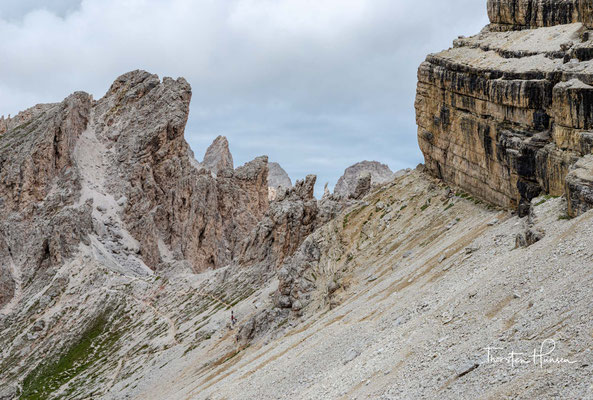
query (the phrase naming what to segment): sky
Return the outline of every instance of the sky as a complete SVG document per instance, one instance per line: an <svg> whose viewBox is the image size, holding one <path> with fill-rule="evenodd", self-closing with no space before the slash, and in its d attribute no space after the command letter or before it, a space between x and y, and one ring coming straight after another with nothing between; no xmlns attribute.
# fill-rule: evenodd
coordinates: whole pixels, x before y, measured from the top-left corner
<svg viewBox="0 0 593 400"><path fill-rule="evenodd" d="M417 69L427 54L449 48L457 36L477 34L487 22L485 0L0 0L0 115L14 114L38 103L58 102L74 91L83 90L101 98L116 77L130 70L143 69L160 76L185 77L192 86L193 93L186 138L200 162L208 145L219 135L227 136L236 166L264 154L282 165L293 180L312 174L318 175L317 195L327 181L333 186L346 167L363 160L375 160L388 164L393 171L415 166L423 160L417 144L414 105Z"/></svg>

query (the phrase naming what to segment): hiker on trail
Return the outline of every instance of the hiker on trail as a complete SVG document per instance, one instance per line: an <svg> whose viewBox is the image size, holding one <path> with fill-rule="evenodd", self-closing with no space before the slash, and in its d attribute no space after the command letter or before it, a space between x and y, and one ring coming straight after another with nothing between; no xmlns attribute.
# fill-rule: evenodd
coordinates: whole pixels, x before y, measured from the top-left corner
<svg viewBox="0 0 593 400"><path fill-rule="evenodd" d="M231 326L234 327L234 326L237 321L237 320L234 315L234 311L232 309L231 314Z"/></svg>

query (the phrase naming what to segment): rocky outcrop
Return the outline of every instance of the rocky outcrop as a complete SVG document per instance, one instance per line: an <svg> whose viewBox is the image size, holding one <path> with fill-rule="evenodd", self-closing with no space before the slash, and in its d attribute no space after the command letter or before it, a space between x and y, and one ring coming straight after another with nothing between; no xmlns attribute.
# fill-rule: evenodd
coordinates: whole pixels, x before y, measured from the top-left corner
<svg viewBox="0 0 593 400"><path fill-rule="evenodd" d="M569 215L579 215L593 208L593 155L588 155L579 160L573 167L566 178L566 190L568 202L568 211Z"/></svg>
<svg viewBox="0 0 593 400"><path fill-rule="evenodd" d="M251 231L267 211L267 158L257 159L234 171L226 139L220 136L207 151L204 164L215 169L219 176L213 177L208 171L195 168L189 158L189 147L183 136L189 110L191 88L185 80L165 78L162 82L154 75L139 70L119 77L102 100L95 105L94 128L99 140L112 151L111 175L119 178L108 182L108 190L115 199L125 198L122 215L125 226L140 244L139 252L143 261L151 268L156 270L165 259L188 260L195 271L216 268L231 262L244 235ZM134 115L152 115L150 120L135 118Z"/></svg>
<svg viewBox="0 0 593 400"><path fill-rule="evenodd" d="M491 28L499 30L513 30L544 27L581 22L590 27L593 27L593 6L591 2L587 0L488 0L487 6L489 18L492 23Z"/></svg>
<svg viewBox="0 0 593 400"><path fill-rule="evenodd" d="M370 174L371 185L383 184L392 180L393 178L393 173L387 165L374 161L363 161L350 166L345 170L343 175L338 181L334 190L334 194L346 198L352 197L356 198L360 198L361 194L360 190L356 193L359 180L363 175ZM364 185L364 181L360 184Z"/></svg>
<svg viewBox="0 0 593 400"><path fill-rule="evenodd" d="M488 27L476 36L456 40L452 49L428 56L419 69L416 105L419 144L425 158L427 168L436 176L494 204L519 210L522 216L527 214L531 199L543 192L561 196L567 188L565 179L571 167L580 157L591 153L593 109L593 67L593 39L582 22L587 15L580 11L589 2L565 1L506 1L488 2L491 23L499 25ZM507 32L498 32L500 25L505 25ZM536 29L512 30L526 27L540 27ZM571 210L585 210L575 205ZM576 22L568 25L556 24Z"/></svg>
<svg viewBox="0 0 593 400"><path fill-rule="evenodd" d="M216 176L220 173L226 174L234 169L233 159L229 149L229 144L227 138L223 136L218 136L208 148L205 154L202 165L206 168L213 172Z"/></svg>
<svg viewBox="0 0 593 400"><path fill-rule="evenodd" d="M306 238L322 223L318 215L319 211L318 203L314 196L314 188L317 176L311 175L304 180L297 181L294 187L288 188L278 187L277 197L270 204L269 213L257 226L254 230L244 241L241 259L242 264L252 264L266 260L276 266L281 264L287 256L292 255Z"/></svg>

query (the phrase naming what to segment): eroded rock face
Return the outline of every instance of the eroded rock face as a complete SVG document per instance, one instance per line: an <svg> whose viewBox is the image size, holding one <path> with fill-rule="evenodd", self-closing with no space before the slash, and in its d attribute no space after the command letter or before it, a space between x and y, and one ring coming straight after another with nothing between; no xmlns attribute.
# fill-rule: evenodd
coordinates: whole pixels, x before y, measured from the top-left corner
<svg viewBox="0 0 593 400"><path fill-rule="evenodd" d="M584 157L577 162L569 173L566 178L566 190L568 202L568 209L569 215L579 215L593 208L593 155L589 155Z"/></svg>
<svg viewBox="0 0 593 400"><path fill-rule="evenodd" d="M291 256L317 227L335 214L341 205L331 199L324 200L321 213L314 195L315 175L286 188L280 187L279 198L270 205L268 198L268 158L260 157L234 169L226 138L220 137L209 147L203 164L197 163L184 137L192 89L184 79L159 78L144 71L133 71L117 78L104 97L95 102L89 94L77 92L60 103L38 106L0 122L0 330L4 333L0 339L0 388L10 388L17 383L23 397L32 394L46 398L60 387L42 377L55 372L53 362L65 356L82 341L98 350L83 354L85 368L119 371L132 365L107 365L98 359L122 360L114 354L123 346L139 344L127 337L116 346L104 346L107 336L112 343L131 333L130 318L146 320L135 327L139 342L155 345L154 355L170 344L179 345L178 328L188 321L193 344L221 328L221 321L215 321L197 335L191 320L210 308L212 301L225 308L249 297L254 291L270 283L278 265ZM288 315L288 310L272 310L255 318L242 332L245 342ZM87 398L82 392L99 392L87 385L98 384L103 395L112 388L85 380L70 397ZM198 276L192 273L213 269L210 274ZM84 374L75 374L67 379L86 379ZM262 297L271 306L270 295Z"/></svg>
<svg viewBox="0 0 593 400"><path fill-rule="evenodd" d="M314 197L314 188L317 176L311 175L304 180L297 181L294 187L288 188L279 187L276 199L270 203L269 213L258 225L250 235L244 240L241 258L242 264L250 264L267 260L277 266L281 264L287 256L292 255L306 238L324 221L318 216L319 210L318 202Z"/></svg>
<svg viewBox="0 0 593 400"><path fill-rule="evenodd" d="M498 32L492 25L474 37L457 39L452 49L428 56L419 69L416 105L419 145L424 154L427 167L432 174L494 204L519 210L522 215L527 215L530 200L543 192L561 196L565 191L565 178L571 166L582 156L591 153L593 106L593 42L589 31L581 22L587 14L579 12L586 2L564 1L489 1L489 13L493 24L505 24L507 32ZM534 29L512 30L533 26L551 26ZM557 25L565 22L578 22L566 25Z"/></svg>
<svg viewBox="0 0 593 400"><path fill-rule="evenodd" d="M361 195L360 191L356 193L360 178L367 174L370 174L372 185L381 184L388 182L393 179L393 173L387 165L374 161L362 161L351 166L346 169L343 176L338 181L334 190L334 194L346 198L352 197L359 198Z"/></svg>
<svg viewBox="0 0 593 400"><path fill-rule="evenodd" d="M54 104L40 104L19 113L15 116L6 118L4 116L0 117L0 135L1 135L10 129L13 129L27 123L41 114L54 106Z"/></svg>
<svg viewBox="0 0 593 400"><path fill-rule="evenodd" d="M591 2L587 0L488 0L487 6L492 28L500 30L512 30L543 27L581 22L591 27L593 22L593 6Z"/></svg>
<svg viewBox="0 0 593 400"><path fill-rule="evenodd" d="M119 77L106 95L95 107L95 126L100 140L112 151L111 174L120 178L107 183L114 198L127 198L123 213L123 221L132 235L140 244L140 255L149 268L156 269L165 259L188 260L196 271L219 267L232 261L240 242L257 224L267 211L267 157L259 158L234 171L226 137L218 137L206 153L204 165L213 169L218 176L214 177L207 170L195 168L189 157L189 147L184 138L184 131L188 116L192 89L184 79L174 80L166 77L161 83L157 76L139 70ZM150 119L135 118L138 115L151 115Z"/></svg>
<svg viewBox="0 0 593 400"><path fill-rule="evenodd" d="M234 169L233 159L229 149L229 144L227 138L223 136L218 136L208 148L205 154L202 164L204 167L210 170L217 176L220 172L226 173L230 170Z"/></svg>

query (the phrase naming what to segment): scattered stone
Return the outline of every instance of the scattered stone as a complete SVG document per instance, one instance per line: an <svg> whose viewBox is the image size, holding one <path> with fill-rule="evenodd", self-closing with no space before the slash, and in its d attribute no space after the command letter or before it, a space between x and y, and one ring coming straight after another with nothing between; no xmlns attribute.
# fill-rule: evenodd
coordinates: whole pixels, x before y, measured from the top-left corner
<svg viewBox="0 0 593 400"><path fill-rule="evenodd" d="M470 246L465 248L465 254L470 255L468 254L472 254L478 251L481 248L478 246Z"/></svg>
<svg viewBox="0 0 593 400"><path fill-rule="evenodd" d="M458 221L456 220L454 220L450 222L446 225L445 229L448 230L450 230L452 228L456 225L457 225Z"/></svg>
<svg viewBox="0 0 593 400"><path fill-rule="evenodd" d="M361 354L359 350L352 348L347 352L345 357L343 361L344 366L345 365L357 358L360 354Z"/></svg>

